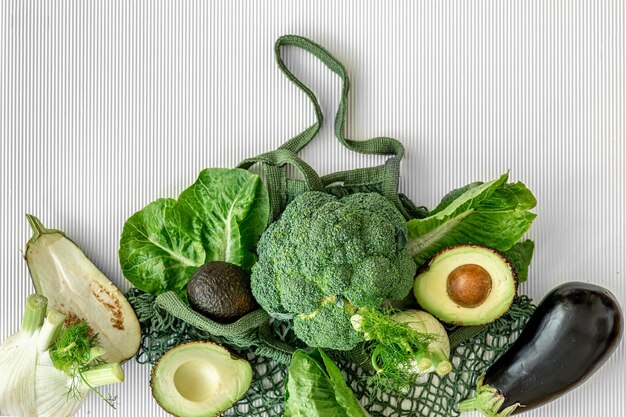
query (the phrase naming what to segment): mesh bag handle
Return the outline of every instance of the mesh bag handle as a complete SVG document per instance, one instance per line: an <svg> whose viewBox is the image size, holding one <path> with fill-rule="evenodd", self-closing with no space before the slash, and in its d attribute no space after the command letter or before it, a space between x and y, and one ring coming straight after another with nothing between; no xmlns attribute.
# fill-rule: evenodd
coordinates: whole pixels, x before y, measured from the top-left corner
<svg viewBox="0 0 626 417"><path fill-rule="evenodd" d="M214 336L235 337L256 329L269 319L269 314L261 309L254 310L232 323L224 324L210 319L195 311L174 292L168 291L157 296L154 302L155 306L163 309L173 316L195 327L200 330L207 332Z"/></svg>
<svg viewBox="0 0 626 417"><path fill-rule="evenodd" d="M288 202L289 198L288 193L288 179L286 173L285 166L291 166L297 169L302 175L304 180L300 181L302 189L313 191L324 191L325 189L321 179L312 167L305 162L295 153L286 149L277 149L243 161L236 167L246 169L248 169L257 163L261 163L263 170L269 196L270 205L269 222L276 220Z"/></svg>
<svg viewBox="0 0 626 417"><path fill-rule="evenodd" d="M354 141L345 137L344 128L347 110L347 100L350 87L350 82L345 68L341 62L320 45L304 37L293 35L286 35L279 38L275 44L276 63L284 74L299 88L305 93L313 105L316 118L314 123L301 133L280 146L281 149L287 149L297 153L310 142L320 129L324 119L319 103L315 94L294 75L287 67L282 59L281 46L296 46L312 54L325 64L329 69L340 77L343 82L339 104L335 119L335 135L342 145L353 151L365 154L393 155L399 159L403 158L404 148L400 141L387 137L377 137L362 141Z"/></svg>
<svg viewBox="0 0 626 417"><path fill-rule="evenodd" d="M389 137L376 137L361 141L356 141L345 137L345 124L350 83L346 70L342 63L323 47L304 37L293 35L285 35L277 39L274 47L276 62L280 70L310 99L315 115L315 122L299 134L287 141L276 150L245 160L238 166L247 169L258 162L262 163L270 196L271 208L270 219L275 220L293 196L308 190L320 190L340 184L345 187L357 187L373 185L379 185L378 191L396 205L403 215L409 216L398 196L400 162L404 154L404 146L398 141ZM297 153L310 143L319 131L324 121L324 117L316 95L289 70L283 60L281 50L282 46L294 46L309 52L323 63L342 80L341 96L335 119L334 135L342 145L353 151L364 154L391 155L384 165L337 172L322 177L317 181L315 171L298 157ZM284 168L286 164L295 165L304 176L304 182L289 178ZM273 161L279 153L284 164L277 164Z"/></svg>

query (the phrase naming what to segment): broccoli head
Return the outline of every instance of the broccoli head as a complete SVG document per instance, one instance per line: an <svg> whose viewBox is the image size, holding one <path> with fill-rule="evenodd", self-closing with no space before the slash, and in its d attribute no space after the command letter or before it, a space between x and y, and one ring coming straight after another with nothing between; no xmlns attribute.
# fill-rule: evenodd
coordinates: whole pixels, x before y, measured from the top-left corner
<svg viewBox="0 0 626 417"><path fill-rule="evenodd" d="M412 288L416 267L406 248L406 221L392 203L377 193L360 193L341 198L321 192L306 192L295 198L287 207L280 218L268 227L261 237L257 247L258 259L252 270L251 283L253 294L261 306L275 317L294 317L294 329L298 337L311 346L344 350L349 350L363 340L363 334L355 331L349 318L361 308L378 307L386 300L397 300L406 297Z"/></svg>

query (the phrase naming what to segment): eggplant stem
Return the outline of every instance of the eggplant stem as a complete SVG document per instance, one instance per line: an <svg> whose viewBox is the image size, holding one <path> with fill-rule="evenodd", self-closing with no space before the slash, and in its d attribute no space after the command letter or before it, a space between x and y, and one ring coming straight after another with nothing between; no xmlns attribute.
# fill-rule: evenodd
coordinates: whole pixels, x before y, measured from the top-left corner
<svg viewBox="0 0 626 417"><path fill-rule="evenodd" d="M63 233L55 229L50 229L45 227L41 221L36 217L30 214L26 214L26 218L32 230L33 234L27 243L26 248L25 255L27 254L29 246L42 236L46 234L58 233L65 236Z"/></svg>
<svg viewBox="0 0 626 417"><path fill-rule="evenodd" d="M46 229L42 222L36 217L32 215L26 213L26 217L29 224L32 230L33 234L32 240L33 239L37 239L41 234L45 234L48 229Z"/></svg>
<svg viewBox="0 0 626 417"><path fill-rule="evenodd" d="M478 411L487 417L509 417L522 404L516 403L502 410L500 410L505 400L505 396L496 389L488 385L483 385L484 374L477 381L476 395L472 398L465 400L458 404L458 411L462 412L467 411Z"/></svg>

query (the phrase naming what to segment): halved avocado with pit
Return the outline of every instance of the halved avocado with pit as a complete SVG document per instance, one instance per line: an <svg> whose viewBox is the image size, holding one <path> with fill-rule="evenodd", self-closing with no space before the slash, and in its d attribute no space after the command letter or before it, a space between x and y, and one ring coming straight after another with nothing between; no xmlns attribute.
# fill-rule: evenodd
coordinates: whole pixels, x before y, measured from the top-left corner
<svg viewBox="0 0 626 417"><path fill-rule="evenodd" d="M442 321L458 325L479 325L492 322L504 314L510 307L517 292L518 280L518 273L510 260L503 254L495 249L480 245L469 244L454 246L444 249L432 257L417 276L414 285L414 294L421 307Z"/></svg>
<svg viewBox="0 0 626 417"><path fill-rule="evenodd" d="M170 414L180 417L212 417L220 414L228 409L242 397L250 386L252 378L252 369L250 363L231 354L228 350L221 346L210 342L189 342L170 349L161 357L152 370L151 382L152 394L159 405Z"/></svg>

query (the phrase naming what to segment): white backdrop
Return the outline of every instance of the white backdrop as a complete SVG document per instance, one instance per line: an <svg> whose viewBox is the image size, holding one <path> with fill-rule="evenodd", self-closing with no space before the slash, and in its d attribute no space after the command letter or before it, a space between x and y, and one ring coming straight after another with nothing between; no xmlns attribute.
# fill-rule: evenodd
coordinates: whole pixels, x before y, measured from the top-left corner
<svg viewBox="0 0 626 417"><path fill-rule="evenodd" d="M580 0L572 1L306 1L63 1L57 2L3 0L0 5L0 337L4 339L19 327L23 298L33 290L20 252L30 235L24 213L37 214L45 224L65 231L116 284L127 290L117 259L118 240L124 220L153 199L178 195L205 166L232 166L242 159L272 149L313 122L310 104L280 73L273 62L273 42L280 34L302 34L324 45L345 64L352 78L347 136L358 139L385 134L399 139L407 146L401 189L418 203L432 207L448 190L475 180L489 180L509 169L513 180L523 180L536 194L538 217L528 235L537 242L529 280L520 290L538 300L554 286L573 279L608 286L626 306L626 223L626 128L626 9L623 1ZM623 343L607 364L581 388L527 416L609 417L626 415L625 351ZM119 408L112 411L93 396L82 410L81 416L164 416L148 392L149 367L126 363L127 382L112 389L119 397ZM301 154L321 173L382 162L378 157L353 156L332 139L331 128L325 128L318 139ZM319 63L291 49L285 53L288 64L318 92L330 127L338 97L339 80Z"/></svg>

